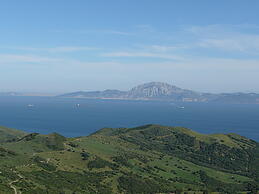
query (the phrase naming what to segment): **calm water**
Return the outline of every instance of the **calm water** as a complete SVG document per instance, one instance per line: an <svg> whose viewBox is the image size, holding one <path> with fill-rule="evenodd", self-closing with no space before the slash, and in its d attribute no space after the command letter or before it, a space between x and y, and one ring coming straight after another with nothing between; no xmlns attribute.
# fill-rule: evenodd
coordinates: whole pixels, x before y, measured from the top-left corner
<svg viewBox="0 0 259 194"><path fill-rule="evenodd" d="M71 99L65 99L45 97L0 97L0 125L24 130L30 132L37 132L45 134L55 132L68 136L78 136L87 135L103 127L130 127L152 123L173 126L184 126L203 133L227 133L234 132L248 137L258 141L259 139L259 105L238 105L191 103L180 103L175 104L163 102L129 101L101 100ZM28 104L33 104L33 107L28 107ZM79 108L75 104L80 104Z"/></svg>

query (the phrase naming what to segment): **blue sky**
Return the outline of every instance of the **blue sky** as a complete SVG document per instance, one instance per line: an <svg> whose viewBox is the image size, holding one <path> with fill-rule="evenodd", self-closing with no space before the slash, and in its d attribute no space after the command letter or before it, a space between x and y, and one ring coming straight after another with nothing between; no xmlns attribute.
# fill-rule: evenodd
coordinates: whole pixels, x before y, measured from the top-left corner
<svg viewBox="0 0 259 194"><path fill-rule="evenodd" d="M78 0L74 1L66 0L46 0L42 1L28 0L1 0L0 6L0 91L39 92L67 92L79 90L100 90L108 88L126 90L138 84L151 81L162 81L182 87L199 91L216 92L259 92L259 0L219 0L215 1L209 0L106 0Z"/></svg>

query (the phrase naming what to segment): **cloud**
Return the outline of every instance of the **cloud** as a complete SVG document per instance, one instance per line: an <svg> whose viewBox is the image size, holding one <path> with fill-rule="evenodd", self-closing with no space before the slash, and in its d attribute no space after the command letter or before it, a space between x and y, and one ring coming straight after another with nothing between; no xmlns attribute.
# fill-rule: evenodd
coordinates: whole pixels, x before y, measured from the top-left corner
<svg viewBox="0 0 259 194"><path fill-rule="evenodd" d="M259 28L259 26L258 25L242 24L235 25L227 24L210 24L212 25L197 26L199 25L188 26L184 26L183 29L184 31L194 33L198 35L210 35L210 36L214 34L216 36L220 35L229 34L229 35L235 33L239 34L243 32L243 33L248 32L258 32ZM217 32L216 34L214 33Z"/></svg>
<svg viewBox="0 0 259 194"><path fill-rule="evenodd" d="M152 26L148 24L141 24L143 25L139 25L135 26L138 30L146 32L154 32L154 30L153 26Z"/></svg>
<svg viewBox="0 0 259 194"><path fill-rule="evenodd" d="M167 52L173 50L179 49L181 47L179 46L172 46L158 45L152 45L148 47L146 47L154 51L161 52Z"/></svg>
<svg viewBox="0 0 259 194"><path fill-rule="evenodd" d="M113 52L109 53L105 53L101 55L103 56L106 57L138 57L153 58L170 59L174 60L178 60L182 59L182 57L175 55L169 54L165 54L150 52Z"/></svg>
<svg viewBox="0 0 259 194"><path fill-rule="evenodd" d="M219 25L198 26L193 26L185 30L189 32L197 39L193 43L193 47L200 47L210 49L217 49L225 51L236 52L236 54L242 53L247 54L255 55L259 55L259 33L258 31L259 27L255 25Z"/></svg>
<svg viewBox="0 0 259 194"><path fill-rule="evenodd" d="M72 68L72 66L83 67L101 67L113 65L118 65L118 63L113 61L100 61L102 62L92 61L92 62L81 60L70 58L63 58L47 57L35 55L27 55L7 54L0 54L0 65L17 65L21 66L23 65L32 64L36 66L44 66L48 65L60 67L65 68Z"/></svg>
<svg viewBox="0 0 259 194"><path fill-rule="evenodd" d="M96 47L80 46L67 46L47 47L43 48L37 47L10 47L7 49L26 51L31 55L7 54L0 54L0 63L8 62L13 63L19 63L23 62L27 63L66 64L73 64L97 65L102 63L96 62L90 63L81 61L84 57L78 55L75 61L72 56L73 52L88 51L94 51L91 55L93 61L105 60L118 60L126 58L136 58L137 60L141 58L141 62L150 61L149 59L160 59L161 62L166 61L191 62L187 60L199 61L203 58L205 59L210 58L212 52L208 53L207 51L213 51L213 54L226 59L231 58L239 59L247 55L246 58L252 55L256 57L259 56L259 33L257 33L259 27L254 25L223 25L215 24L217 25L197 26L186 26L179 31L180 33L178 39L168 39L168 37L159 37L159 41L151 39L144 40L145 44L142 44L137 37L136 42L132 42L132 45L127 45L126 49L117 48L111 46L109 49L105 50ZM97 32L125 35L133 35L131 33L113 30L104 30ZM136 36L138 35L139 29L148 30L154 29L148 25L137 26L138 30L134 31ZM57 53L59 58L63 52L63 59L53 57ZM105 65L115 64L113 61L111 62L105 62ZM151 33L155 35L160 32L154 31ZM224 56L222 55L222 51L224 51ZM2 49L6 49L3 46ZM100 57L97 60L96 57Z"/></svg>
<svg viewBox="0 0 259 194"><path fill-rule="evenodd" d="M97 29L95 30L67 30L69 31L61 30L53 30L50 32L58 33L62 33L77 34L81 34L79 35L86 34L92 34L96 36L96 34L100 35L107 34L115 35L126 36L131 36L136 34L132 32L129 32L121 30L105 29Z"/></svg>
<svg viewBox="0 0 259 194"><path fill-rule="evenodd" d="M84 51L97 50L99 49L94 47L80 46L62 46L58 47L50 47L46 48L34 47L8 47L6 48L14 50L31 51L37 51L50 52L54 53L63 52L73 52Z"/></svg>
<svg viewBox="0 0 259 194"><path fill-rule="evenodd" d="M168 37L164 36L159 40L160 44L154 44L149 40L151 44L147 45L144 45L140 43L136 45L130 50L116 50L102 54L101 56L108 57L121 57L150 58L155 58L171 60L183 60L183 58L188 58L193 60L197 60L197 55L201 58L209 58L211 54L224 58L235 58L239 59L245 56L248 57L255 57L259 56L259 27L255 25L228 25L214 24L216 25L198 26L186 26L180 31L178 39ZM150 25L138 26L142 29L151 29ZM160 32L152 31L154 35ZM155 39L154 43L158 41ZM222 54L224 51L224 57Z"/></svg>
<svg viewBox="0 0 259 194"><path fill-rule="evenodd" d="M49 63L58 62L61 60L59 59L47 57L38 56L30 55L26 55L8 54L0 54L0 64L21 63Z"/></svg>
<svg viewBox="0 0 259 194"><path fill-rule="evenodd" d="M186 69L205 68L226 69L252 69L258 69L259 60L253 59L246 59L224 58L196 57L184 57L169 55L158 54L154 53L122 52L115 53L107 53L106 56L111 57L151 57L169 59L173 59L168 61L154 62L137 62L133 64L130 62L125 61L123 62L109 60L97 62L98 61L89 61L81 60L70 58L60 58L48 57L33 55L27 55L5 54L0 54L0 64L3 65L13 64L16 65L23 65L28 63L38 65L51 65L69 68L73 66L81 67L89 67L93 68L115 66L119 67L120 66L133 68L137 66L138 67L146 67L151 66L159 68L165 66L170 67L176 67Z"/></svg>
<svg viewBox="0 0 259 194"><path fill-rule="evenodd" d="M129 36L133 35L133 33L121 31L111 30L105 30L103 31L99 31L102 32L112 34L118 35L122 35Z"/></svg>
<svg viewBox="0 0 259 194"><path fill-rule="evenodd" d="M91 47L80 47L76 46L78 47L74 46L62 46L64 47L60 47L48 48L47 51L52 52L71 52L82 51L97 50L97 48Z"/></svg>
<svg viewBox="0 0 259 194"><path fill-rule="evenodd" d="M236 51L250 54L254 54L259 55L259 35L241 35L237 36L234 36L226 38L212 38L204 39L200 41L199 46L207 48L215 48L223 50L234 51Z"/></svg>

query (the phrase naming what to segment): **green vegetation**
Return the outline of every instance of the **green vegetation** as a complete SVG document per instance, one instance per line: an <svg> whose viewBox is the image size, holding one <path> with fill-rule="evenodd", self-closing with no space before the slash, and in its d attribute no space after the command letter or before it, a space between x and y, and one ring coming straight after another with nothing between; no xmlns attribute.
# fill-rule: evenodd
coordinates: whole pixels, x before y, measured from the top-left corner
<svg viewBox="0 0 259 194"><path fill-rule="evenodd" d="M102 129L87 137L67 138L55 133L48 135L43 135L35 133L29 134L14 130L3 128L0 146L0 193L14 193L14 188L21 192L30 194L35 193L71 194L88 193L169 193L210 193L214 192L221 193L257 193L259 185L259 143L235 134L225 134L203 135L185 128L154 125L148 125L134 128L124 128L114 129L110 128Z"/></svg>
<svg viewBox="0 0 259 194"><path fill-rule="evenodd" d="M17 130L4 127L0 126L0 143L4 142L17 140L19 138L24 137L22 136L26 135L26 133L22 131Z"/></svg>

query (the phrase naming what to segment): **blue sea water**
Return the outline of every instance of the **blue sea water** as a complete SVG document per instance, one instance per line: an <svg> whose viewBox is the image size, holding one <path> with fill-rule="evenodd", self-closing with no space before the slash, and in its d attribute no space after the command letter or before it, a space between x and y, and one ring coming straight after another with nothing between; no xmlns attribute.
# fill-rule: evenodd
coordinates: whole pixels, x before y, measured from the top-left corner
<svg viewBox="0 0 259 194"><path fill-rule="evenodd" d="M208 134L215 133L236 133L253 139L259 141L259 105L243 104L182 103L157 102L151 101L133 101L111 100L70 99L66 98L42 97L0 97L0 125L24 130L30 132L36 132L46 134L56 132L68 137L83 136L88 135L103 127L132 127L147 124L158 124L172 126L183 126L195 130L199 132ZM27 106L30 104L34 106Z"/></svg>

